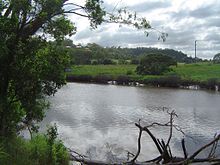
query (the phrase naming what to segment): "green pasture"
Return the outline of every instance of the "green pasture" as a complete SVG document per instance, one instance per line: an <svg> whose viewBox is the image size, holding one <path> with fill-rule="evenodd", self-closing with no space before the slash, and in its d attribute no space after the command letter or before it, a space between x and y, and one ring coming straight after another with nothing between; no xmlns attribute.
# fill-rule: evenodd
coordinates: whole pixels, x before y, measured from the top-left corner
<svg viewBox="0 0 220 165"><path fill-rule="evenodd" d="M137 73L135 73L136 65L79 65L77 66L73 66L72 68L72 72L69 74L78 75L89 75L93 76L100 75L109 75L113 76L124 75L130 74L133 75Z"/></svg>
<svg viewBox="0 0 220 165"><path fill-rule="evenodd" d="M144 79L152 77L159 77L157 76L146 75L146 76L137 75L135 71L136 69L136 65L81 65L77 66L72 66L72 71L67 74L72 75L88 75L92 76L101 75L110 75L114 77L116 77L120 75L127 75L135 79ZM206 81L209 79L214 79L212 78L219 79L220 81L220 64L204 63L185 64L181 63L176 67L172 67L173 71L169 72L164 75L168 75L173 74L181 76L181 78L188 80L202 81Z"/></svg>
<svg viewBox="0 0 220 165"><path fill-rule="evenodd" d="M220 81L220 64L204 63L197 63L195 64L186 64L178 65L178 67L173 67L174 72L182 77L182 78L187 79L195 80L200 81L206 81L210 79L219 79Z"/></svg>

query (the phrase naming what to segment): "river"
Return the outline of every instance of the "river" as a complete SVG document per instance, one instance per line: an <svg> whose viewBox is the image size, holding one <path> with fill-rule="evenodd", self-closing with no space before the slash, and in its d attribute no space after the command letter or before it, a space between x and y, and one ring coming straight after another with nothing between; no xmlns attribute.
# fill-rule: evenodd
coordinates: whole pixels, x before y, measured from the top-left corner
<svg viewBox="0 0 220 165"><path fill-rule="evenodd" d="M220 131L220 93L211 91L193 90L180 89L162 88L138 87L93 84L73 83L69 83L57 91L56 95L50 98L51 106L47 113L45 118L41 124L41 129L44 130L47 124L56 123L58 127L59 137L64 141L65 145L80 153L85 154L89 157L99 160L102 159L111 160L125 159L128 151L136 153L138 133L138 128L133 124L141 119L142 125L147 125L153 122L157 122L166 123L169 119L169 115L163 109L175 110L179 117L175 119L175 123L185 132L185 135L175 130L172 140L171 145L173 153L178 156L182 155L180 144L182 138L186 137L186 146L190 154L200 146L206 143L212 139L215 133ZM139 160L144 160L156 157L158 153L152 141L147 134L144 134L142 140L142 153ZM156 128L152 130L155 136L166 140L169 134L169 128ZM204 153L199 156L204 156Z"/></svg>

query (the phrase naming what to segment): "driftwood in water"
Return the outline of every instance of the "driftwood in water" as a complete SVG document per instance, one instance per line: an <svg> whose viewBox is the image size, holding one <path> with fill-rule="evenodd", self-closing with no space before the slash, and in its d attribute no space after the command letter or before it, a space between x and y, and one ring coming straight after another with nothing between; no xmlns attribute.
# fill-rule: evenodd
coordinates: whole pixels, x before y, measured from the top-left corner
<svg viewBox="0 0 220 165"><path fill-rule="evenodd" d="M170 116L170 120L166 123L165 124L157 123L156 122L144 127L140 125L140 119L139 122L134 124L139 128L138 145L137 153L135 154L130 154L132 153L128 152L128 156L131 155L133 156L133 159L126 162L118 163L110 163L102 161L96 161L88 159L85 156L81 155L74 151L70 150L70 157L72 161L76 161L82 163L80 164L93 165L153 165L157 164L178 165L182 165L196 163L200 163L207 162L215 164L215 165L220 164L220 158L217 158L215 154L216 150L218 146L218 142L220 139L220 134L216 134L213 140L210 142L206 144L193 153L192 155L188 156L187 150L185 146L185 141L186 140L182 139L181 144L183 152L183 157L177 157L173 156L170 146L170 142L172 138L173 133L173 129L175 129L183 133L184 135L184 133L178 126L174 124L174 118L178 116L176 114L174 111L170 112L166 111ZM150 137L155 145L155 146L159 152L159 156L151 160L147 160L143 162L138 162L137 159L138 158L141 151L141 143L142 133L146 132ZM167 140L162 139L160 140L154 136L150 130L150 127L154 127L157 126L163 126L169 127L169 135ZM211 147L210 151L207 157L205 158L199 159L201 158L196 158L199 153L210 147Z"/></svg>

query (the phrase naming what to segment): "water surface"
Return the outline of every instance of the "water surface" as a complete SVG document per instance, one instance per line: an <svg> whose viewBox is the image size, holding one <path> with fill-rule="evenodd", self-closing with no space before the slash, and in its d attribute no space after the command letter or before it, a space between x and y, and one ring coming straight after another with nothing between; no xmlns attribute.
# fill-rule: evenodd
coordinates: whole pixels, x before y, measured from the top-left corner
<svg viewBox="0 0 220 165"><path fill-rule="evenodd" d="M96 159L122 159L126 158L127 151L136 153L137 140L138 134L138 128L133 124L141 119L141 123L145 125L156 122L166 123L169 119L169 115L163 109L175 110L178 116L174 123L181 127L187 136L184 135L179 132L174 132L171 145L174 155L182 155L180 144L181 139L185 136L188 149L192 152L199 148L198 147L212 139L215 133L220 130L220 94L217 92L197 90L172 89L160 88L136 87L91 84L73 83L69 83L58 91L55 96L50 98L51 106L44 120L41 124L43 129L48 123L55 123L58 125L59 135L66 145L76 151ZM149 159L158 156L158 152L148 135L144 134L142 141L142 153L139 160ZM152 130L156 137L167 139L169 132L169 128L157 128Z"/></svg>

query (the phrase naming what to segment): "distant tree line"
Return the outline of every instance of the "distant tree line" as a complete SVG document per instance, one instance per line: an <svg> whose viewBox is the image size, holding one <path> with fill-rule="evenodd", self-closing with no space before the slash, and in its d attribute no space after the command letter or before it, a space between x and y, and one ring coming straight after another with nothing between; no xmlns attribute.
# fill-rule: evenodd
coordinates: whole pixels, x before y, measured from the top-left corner
<svg viewBox="0 0 220 165"><path fill-rule="evenodd" d="M70 40L65 40L62 45L69 49L68 50L69 54L71 58L71 62L72 64L81 65L86 65L84 64L91 65L89 64L94 65L102 64L106 65L111 64L138 64L140 63L140 59L149 54L163 54L172 58L176 61L182 63L191 63L195 62L195 58L189 57L181 51L177 51L172 49L162 49L149 47L147 48L143 47L133 48L109 47L105 48L99 45L94 43L90 43L85 46L79 45L74 45L72 41ZM201 61L201 59L197 59L197 61Z"/></svg>

